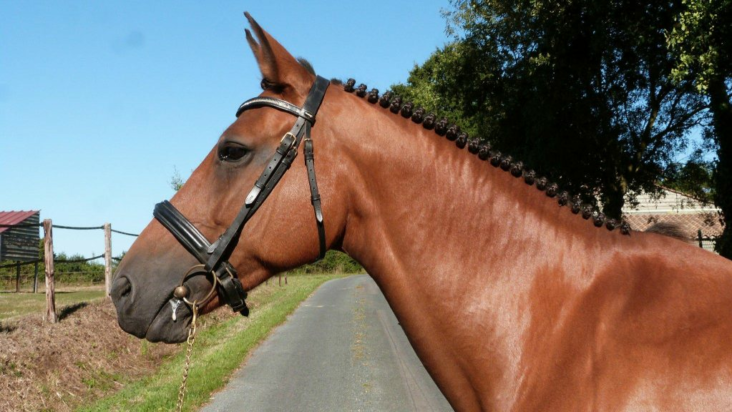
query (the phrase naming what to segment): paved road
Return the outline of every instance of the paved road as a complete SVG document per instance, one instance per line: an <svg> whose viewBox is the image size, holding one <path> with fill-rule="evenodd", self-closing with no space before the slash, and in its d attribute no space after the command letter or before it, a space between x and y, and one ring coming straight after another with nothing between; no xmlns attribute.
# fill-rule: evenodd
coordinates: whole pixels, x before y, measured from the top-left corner
<svg viewBox="0 0 732 412"><path fill-rule="evenodd" d="M212 402L201 410L206 412L223 411L430 411L453 411L419 361L381 292L367 274L327 282L298 308L287 323L277 329L252 355L244 367L237 372L224 390L214 395Z"/></svg>

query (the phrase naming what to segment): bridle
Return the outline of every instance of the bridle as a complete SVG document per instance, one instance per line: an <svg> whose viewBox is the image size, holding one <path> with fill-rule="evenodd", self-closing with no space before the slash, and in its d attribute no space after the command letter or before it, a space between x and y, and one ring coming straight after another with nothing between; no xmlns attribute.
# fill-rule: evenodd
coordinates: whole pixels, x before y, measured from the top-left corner
<svg viewBox="0 0 732 412"><path fill-rule="evenodd" d="M236 270L228 261L239 240L240 236L245 225L271 193L295 159L301 142L304 142L305 161L318 231L320 251L318 259L322 259L326 251L326 243L321 202L315 175L313 147L310 133L315 121L315 117L329 85L329 81L317 75L302 108L283 100L270 97L256 97L248 100L241 104L236 113L237 117L246 110L263 107L271 107L291 114L297 117L295 124L282 138L279 146L252 188L239 212L231 224L221 236L212 245L207 239L190 221L167 200L155 205L153 216L201 263L192 267L183 277L180 286L176 287L173 294L175 298L184 301L196 309L209 301L218 293L219 298L235 311L247 317L248 311L245 301L247 294L237 276ZM212 273L212 288L202 300L189 300L190 290L184 284L186 280L193 276Z"/></svg>

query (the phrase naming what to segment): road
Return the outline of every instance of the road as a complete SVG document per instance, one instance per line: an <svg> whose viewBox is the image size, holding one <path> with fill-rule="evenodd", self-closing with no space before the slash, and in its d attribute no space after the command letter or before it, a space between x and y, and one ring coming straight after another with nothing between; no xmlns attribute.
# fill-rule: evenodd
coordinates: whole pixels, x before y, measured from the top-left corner
<svg viewBox="0 0 732 412"><path fill-rule="evenodd" d="M453 411L419 361L380 290L368 275L360 275L330 281L324 284L296 310L288 321L277 329L268 339L255 350L243 368L237 371L223 391L215 394L211 403L201 410L206 412L229 411L302 411Z"/></svg>

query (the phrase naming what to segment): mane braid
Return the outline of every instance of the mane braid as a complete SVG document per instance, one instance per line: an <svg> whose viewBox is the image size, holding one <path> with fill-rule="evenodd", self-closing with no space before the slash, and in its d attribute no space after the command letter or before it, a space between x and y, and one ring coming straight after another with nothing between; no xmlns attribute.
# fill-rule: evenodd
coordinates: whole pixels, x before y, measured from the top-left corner
<svg viewBox="0 0 732 412"><path fill-rule="evenodd" d="M421 124L425 130L433 130L438 135L454 142L459 149L468 148L468 152L479 157L482 161L488 161L492 166L508 172L515 178L523 178L526 185L535 185L538 190L544 191L548 198L556 198L560 207L569 206L573 214L581 214L583 219L588 220L592 217L592 222L595 227L606 227L610 232L618 227L623 235L630 235L631 229L629 224L623 220L619 222L614 219L607 219L604 214L594 209L591 205L583 203L578 195L572 196L566 191L560 191L557 183L551 182L545 177L537 177L534 170L526 169L523 162L514 160L510 155L504 155L499 151L493 151L489 142L480 137L472 138L457 125L451 124L446 117L438 118L437 114L431 113L425 114L425 110L421 107L415 108L412 102L402 103L402 97L393 95L392 91L387 91L380 98L378 89L373 89L367 93L367 85L361 84L355 89L356 80L350 78L343 84L345 92L354 93L361 98L367 97L367 101L372 104L376 104L394 114L399 114L405 118L410 118L415 124Z"/></svg>

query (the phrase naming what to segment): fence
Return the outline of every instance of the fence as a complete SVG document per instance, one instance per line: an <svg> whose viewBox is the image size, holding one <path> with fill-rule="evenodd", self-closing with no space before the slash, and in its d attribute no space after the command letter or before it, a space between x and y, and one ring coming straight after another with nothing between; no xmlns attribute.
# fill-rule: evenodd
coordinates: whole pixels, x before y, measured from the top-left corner
<svg viewBox="0 0 732 412"><path fill-rule="evenodd" d="M110 293L114 261L118 262L122 257L112 257L112 250L111 245L112 233L116 233L129 236L139 236L135 234L112 229L111 224L107 223L101 226L81 227L76 226L52 225L52 220L48 219L39 224L0 225L0 227L43 227L44 233L43 243L44 247L43 259L27 262L17 262L0 266L0 288L17 292L26 291L37 293L41 288L38 282L43 282L45 292L47 299L47 320L52 323L56 323L55 296L56 279L66 285L72 285L81 281L94 284L104 282L106 296ZM86 258L79 256L74 256L70 259L64 255L54 256L53 245L53 228L69 230L104 230L105 236L105 254ZM92 263L100 259L104 259L104 263Z"/></svg>
<svg viewBox="0 0 732 412"><path fill-rule="evenodd" d="M697 233L697 241L699 247L712 252L716 253L715 248L717 240L717 237L704 236L700 228Z"/></svg>
<svg viewBox="0 0 732 412"><path fill-rule="evenodd" d="M55 258L54 262L56 281L61 283L66 287L71 287L85 285L96 285L104 282L105 265L97 261L105 257L101 255L85 258L73 256L67 258L64 254ZM22 262L0 265L0 291L7 292L24 292L35 293L44 291L45 275L45 262L39 259L31 262Z"/></svg>

